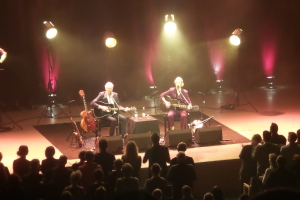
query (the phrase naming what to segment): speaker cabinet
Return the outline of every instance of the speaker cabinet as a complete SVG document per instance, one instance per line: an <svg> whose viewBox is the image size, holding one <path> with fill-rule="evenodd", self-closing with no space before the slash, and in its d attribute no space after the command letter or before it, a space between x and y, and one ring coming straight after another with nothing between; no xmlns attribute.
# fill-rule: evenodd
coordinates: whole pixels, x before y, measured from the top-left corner
<svg viewBox="0 0 300 200"><path fill-rule="evenodd" d="M192 143L192 135L190 131L190 129L184 129L182 130L171 130L166 133L165 136L164 141L165 139L165 146L168 146L173 147L178 145L178 143L183 142L184 142L188 145L191 145Z"/></svg>
<svg viewBox="0 0 300 200"><path fill-rule="evenodd" d="M194 137L195 137L195 142L199 144L200 144L219 143L222 139L222 130L221 126L216 126L218 127L206 127L198 128L196 129Z"/></svg>
<svg viewBox="0 0 300 200"><path fill-rule="evenodd" d="M139 149L139 150L143 151L151 147L152 146L151 139L150 140L151 133L149 132L147 133L131 134L126 134L124 141L124 149L129 141L134 141L138 147Z"/></svg>
<svg viewBox="0 0 300 200"><path fill-rule="evenodd" d="M108 152L115 154L118 153L122 153L123 147L123 141L122 136L114 136L104 137L98 136L95 141L95 151L98 152L99 152L99 141L103 138L105 138L106 139L108 144L107 151Z"/></svg>

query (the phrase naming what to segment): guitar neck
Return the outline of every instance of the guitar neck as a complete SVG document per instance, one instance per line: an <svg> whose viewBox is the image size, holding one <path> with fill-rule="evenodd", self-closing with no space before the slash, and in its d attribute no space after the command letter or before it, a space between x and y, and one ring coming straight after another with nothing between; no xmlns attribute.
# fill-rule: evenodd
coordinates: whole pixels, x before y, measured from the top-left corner
<svg viewBox="0 0 300 200"><path fill-rule="evenodd" d="M86 113L88 113L87 104L86 106L85 96L82 96L83 98L84 105Z"/></svg>
<svg viewBox="0 0 300 200"><path fill-rule="evenodd" d="M171 106L176 107L183 108L187 108L187 105L175 104L171 104Z"/></svg>

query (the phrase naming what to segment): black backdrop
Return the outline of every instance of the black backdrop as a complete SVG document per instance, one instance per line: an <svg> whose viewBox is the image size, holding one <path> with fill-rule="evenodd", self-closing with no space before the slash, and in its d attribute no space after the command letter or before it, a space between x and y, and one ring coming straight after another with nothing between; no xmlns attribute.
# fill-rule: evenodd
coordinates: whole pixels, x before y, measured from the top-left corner
<svg viewBox="0 0 300 200"><path fill-rule="evenodd" d="M239 50L239 66L241 73L241 83L244 89L263 85L265 80L261 58L261 34L267 32L276 38L277 53L274 68L274 74L279 84L299 83L299 71L300 0L279 0L141 0L6 0L1 0L0 13L0 46L8 52L7 60L0 67L6 69L0 72L0 102L8 107L13 107L17 104L27 106L33 103L45 103L47 86L41 73L42 69L48 66L40 62L42 56L45 56L45 46L49 45L53 57L58 61L53 64L53 68L58 68L59 74L55 75L56 89L59 99L63 103L73 99L80 99L78 94L79 88L85 90L87 101L93 99L103 87L106 81L111 80L115 85L115 90L120 93L123 99L127 97L140 98L149 92L148 87L153 84L158 86L158 90L162 91L170 87L176 76L182 76L188 89L191 93L213 87L216 79L209 55L209 42L214 42L223 48L224 59L223 80L229 87L234 85L234 68L236 61L236 50L228 44L228 38L235 28L243 28L245 35L245 41ZM164 20L164 14L174 13L178 29L177 38L162 38ZM43 20L51 20L59 32L55 39L48 41L44 38L43 25ZM103 40L104 32L109 30L114 33L118 41L117 47L109 50L105 47ZM106 72L109 55L109 79Z"/></svg>

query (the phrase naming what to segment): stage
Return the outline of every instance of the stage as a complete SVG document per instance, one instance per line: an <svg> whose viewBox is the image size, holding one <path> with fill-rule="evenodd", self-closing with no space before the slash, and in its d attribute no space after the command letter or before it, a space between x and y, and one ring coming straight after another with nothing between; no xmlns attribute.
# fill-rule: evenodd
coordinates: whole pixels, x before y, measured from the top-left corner
<svg viewBox="0 0 300 200"><path fill-rule="evenodd" d="M229 89L222 92L214 92L204 97L205 103L203 105L203 97L198 94L192 95L191 98L193 105L200 105L200 113L203 106L203 113L207 116L213 116L213 119L233 130L245 138L250 140L253 134L257 133L262 134L263 130L268 130L272 122L278 123L279 129L279 133L287 137L289 131L295 132L300 128L299 124L300 108L300 94L299 92L300 86L293 85L289 86L279 86L274 89L267 89L263 87L245 91L239 95L240 106L233 109L228 109L220 110L221 106L234 103L235 99L235 92ZM12 173L12 161L17 158L16 153L20 145L28 145L29 149L29 153L27 159L37 158L41 160L45 158L44 152L46 147L53 144L48 140L34 128L40 119L39 125L70 123L68 106L61 105L53 108L54 114L59 114L53 118L40 117L46 105L39 105L37 109L29 110L23 109L16 111L9 111L2 114L3 126L13 127L13 123L10 123L10 118L18 124L10 131L4 132L0 132L0 150L3 155L2 161L9 169ZM203 194L211 190L214 185L218 185L223 188L225 194L231 196L239 194L239 184L238 177L240 162L238 156L244 143L239 143L235 142L222 145L202 146L194 148L188 148L186 154L193 157L196 164L197 176L197 180L194 186L194 196L202 198ZM146 112L150 115L157 115L164 114L154 107L154 101L145 99L143 100L133 100L122 102L122 105L130 107L136 106L140 115L142 107L146 107ZM81 120L79 113L84 110L83 103L79 102L71 107L72 113L76 122ZM142 164L141 177L141 185L143 185L147 177L147 169L148 163ZM171 159L175 156L177 152L173 147L170 150ZM73 164L78 159L68 159L68 165ZM55 157L57 158L62 154L57 147ZM222 140L231 141L231 138L225 138L224 135ZM130 113L126 113L126 117L132 117ZM66 137L62 137L61 140L66 140ZM251 103L253 107L249 104L243 105L245 103ZM117 154L117 159L122 154ZM139 154L143 156L144 152ZM118 92L118 88L114 89Z"/></svg>

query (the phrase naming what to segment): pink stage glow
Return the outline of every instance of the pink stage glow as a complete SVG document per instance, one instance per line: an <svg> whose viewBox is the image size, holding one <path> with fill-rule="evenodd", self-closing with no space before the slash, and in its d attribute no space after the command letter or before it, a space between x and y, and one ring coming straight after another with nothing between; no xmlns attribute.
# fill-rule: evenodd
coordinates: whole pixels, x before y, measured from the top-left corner
<svg viewBox="0 0 300 200"><path fill-rule="evenodd" d="M49 72L49 67L50 69L50 78L52 85L52 92L56 92L55 91L57 88L57 83L59 71L59 68L60 64L58 58L52 54L50 49L49 52L49 59L48 56L47 48L43 46L41 53L40 58L40 63L43 80L44 85L44 89L48 92Z"/></svg>
<svg viewBox="0 0 300 200"><path fill-rule="evenodd" d="M263 66L264 72L266 76L273 76L274 74L274 65L276 57L277 49L277 48L274 36L271 35L273 34L267 34L262 38L261 47L261 53Z"/></svg>
<svg viewBox="0 0 300 200"><path fill-rule="evenodd" d="M208 42L209 53L211 65L213 68L217 80L223 80L224 64L224 53L221 46L219 45L217 41L213 42Z"/></svg>

